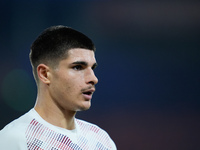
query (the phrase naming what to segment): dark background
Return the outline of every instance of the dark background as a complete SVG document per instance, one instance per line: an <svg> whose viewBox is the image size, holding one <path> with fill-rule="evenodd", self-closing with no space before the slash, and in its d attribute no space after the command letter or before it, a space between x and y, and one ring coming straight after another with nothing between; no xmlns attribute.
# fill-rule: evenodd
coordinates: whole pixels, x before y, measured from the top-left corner
<svg viewBox="0 0 200 150"><path fill-rule="evenodd" d="M33 78L28 56L31 43L35 40L36 36L49 26L61 24L69 26L84 33L94 40L97 48L96 57L99 65L96 71L99 81L96 92L92 101L92 107L89 111L77 113L77 117L88 121L97 124L108 132L120 150L200 150L200 89L200 2L192 0L173 1L167 0L163 1L105 0L8 0L4 1L0 1L0 46L1 53L0 58L0 130L8 123L26 112L34 106L36 95L36 86Z"/></svg>

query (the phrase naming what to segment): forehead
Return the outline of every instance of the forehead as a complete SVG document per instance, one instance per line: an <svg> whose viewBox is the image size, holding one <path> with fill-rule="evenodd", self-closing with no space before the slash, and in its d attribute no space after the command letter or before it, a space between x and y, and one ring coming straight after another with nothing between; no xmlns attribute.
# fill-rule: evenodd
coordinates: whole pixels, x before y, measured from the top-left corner
<svg viewBox="0 0 200 150"><path fill-rule="evenodd" d="M89 63L89 62L94 63L96 62L94 51L80 48L75 48L77 49L72 49L67 52L67 56L66 60L74 62L72 61L85 61Z"/></svg>

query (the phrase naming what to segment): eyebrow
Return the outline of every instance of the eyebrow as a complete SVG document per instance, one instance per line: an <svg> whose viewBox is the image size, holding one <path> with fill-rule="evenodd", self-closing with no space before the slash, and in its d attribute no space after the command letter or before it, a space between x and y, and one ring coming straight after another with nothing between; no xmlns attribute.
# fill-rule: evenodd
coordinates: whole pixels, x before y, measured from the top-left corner
<svg viewBox="0 0 200 150"><path fill-rule="evenodd" d="M72 64L79 65L88 66L88 63L84 61L75 61L77 62L73 62ZM92 67L93 69L97 67L99 65L96 63L94 63Z"/></svg>

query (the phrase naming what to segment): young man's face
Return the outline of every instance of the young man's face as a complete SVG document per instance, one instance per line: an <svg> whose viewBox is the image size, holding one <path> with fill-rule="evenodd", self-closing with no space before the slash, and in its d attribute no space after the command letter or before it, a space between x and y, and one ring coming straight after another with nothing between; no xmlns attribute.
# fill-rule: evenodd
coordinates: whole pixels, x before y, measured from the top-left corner
<svg viewBox="0 0 200 150"><path fill-rule="evenodd" d="M91 104L92 94L94 93L95 89L95 84L97 84L98 80L94 73L94 70L97 64L96 63L95 56L93 51L79 48L75 49L73 49L68 51L68 57L65 59L60 61L56 69L51 70L49 89L52 98L56 103L60 107L65 110L73 111L86 110L90 108Z"/></svg>

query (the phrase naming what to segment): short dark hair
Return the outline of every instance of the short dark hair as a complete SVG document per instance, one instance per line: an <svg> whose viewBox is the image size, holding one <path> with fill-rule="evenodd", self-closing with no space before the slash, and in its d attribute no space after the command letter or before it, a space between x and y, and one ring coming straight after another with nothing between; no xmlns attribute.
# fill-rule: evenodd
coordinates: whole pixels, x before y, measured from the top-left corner
<svg viewBox="0 0 200 150"><path fill-rule="evenodd" d="M67 51L71 49L77 48L81 48L91 50L95 52L96 49L92 40L82 33L71 28L66 26L59 25L57 26L53 26L46 29L41 33L33 43L31 46L30 57L30 61L33 68L33 73L36 81L36 83L38 79L37 74L37 66L41 63L47 64L50 65L54 65L58 63L61 60L67 57Z"/></svg>

